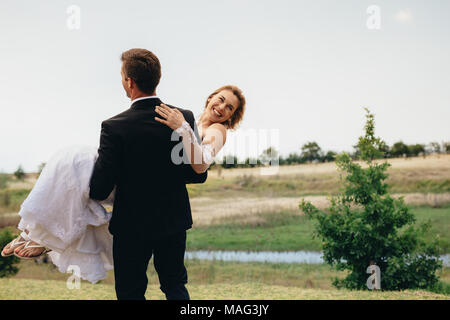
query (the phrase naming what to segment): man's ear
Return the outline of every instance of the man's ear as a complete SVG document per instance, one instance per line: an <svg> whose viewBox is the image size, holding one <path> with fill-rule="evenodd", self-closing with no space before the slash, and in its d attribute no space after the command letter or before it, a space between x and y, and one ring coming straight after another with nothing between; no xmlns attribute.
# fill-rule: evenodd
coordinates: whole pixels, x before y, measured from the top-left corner
<svg viewBox="0 0 450 320"><path fill-rule="evenodd" d="M131 89L135 88L135 83L131 77L128 77L127 79L127 83L130 90Z"/></svg>

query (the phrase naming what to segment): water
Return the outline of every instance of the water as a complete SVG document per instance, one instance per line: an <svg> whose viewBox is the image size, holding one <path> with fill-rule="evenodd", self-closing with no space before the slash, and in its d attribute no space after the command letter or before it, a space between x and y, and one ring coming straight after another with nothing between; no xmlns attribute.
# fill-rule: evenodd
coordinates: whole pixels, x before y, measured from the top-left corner
<svg viewBox="0 0 450 320"><path fill-rule="evenodd" d="M200 250L198 251L188 251L184 254L186 259L213 260L245 262L260 262L283 263L295 263L318 264L324 263L322 252L306 251L287 251L283 252L263 251L256 252L246 251L208 251ZM447 254L440 257L445 267L450 267L450 254Z"/></svg>

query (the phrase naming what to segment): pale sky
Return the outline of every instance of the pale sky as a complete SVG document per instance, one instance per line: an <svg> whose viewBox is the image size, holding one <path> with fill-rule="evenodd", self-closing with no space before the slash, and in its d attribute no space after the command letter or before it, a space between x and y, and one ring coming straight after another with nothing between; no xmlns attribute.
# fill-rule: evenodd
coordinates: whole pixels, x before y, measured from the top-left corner
<svg viewBox="0 0 450 320"><path fill-rule="evenodd" d="M257 135L269 130L278 132L278 141L275 146L284 157L291 152L300 152L300 146L309 141L315 141L325 150L350 151L363 131L365 116L363 107L367 107L375 114L376 134L390 144L402 140L406 143L422 143L450 141L450 1L285 1L246 0L136 1L32 1L3 1L0 6L0 171L13 172L21 163L26 171L36 171L38 166L60 148L73 144L98 146L101 121L129 108L129 100L124 93L120 79L120 56L123 51L135 47L150 49L159 57L162 65L162 78L156 93L164 102L193 111L198 119L209 93L225 84L235 84L241 88L247 100L247 109L240 129L230 134L223 154L236 153L240 156L239 137L256 131ZM74 15L66 10L74 4L80 9L80 28L71 30L68 26ZM372 4L379 7L379 29L369 29L367 21L377 17L366 11Z"/></svg>

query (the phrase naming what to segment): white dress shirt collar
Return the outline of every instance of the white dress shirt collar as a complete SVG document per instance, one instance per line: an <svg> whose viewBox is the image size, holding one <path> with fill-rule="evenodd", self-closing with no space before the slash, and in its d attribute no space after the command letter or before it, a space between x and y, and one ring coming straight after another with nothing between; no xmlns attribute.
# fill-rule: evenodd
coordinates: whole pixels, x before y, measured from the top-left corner
<svg viewBox="0 0 450 320"><path fill-rule="evenodd" d="M158 96L147 96L143 97L137 98L131 101L131 105L136 102L140 100L148 99L153 98L158 98Z"/></svg>

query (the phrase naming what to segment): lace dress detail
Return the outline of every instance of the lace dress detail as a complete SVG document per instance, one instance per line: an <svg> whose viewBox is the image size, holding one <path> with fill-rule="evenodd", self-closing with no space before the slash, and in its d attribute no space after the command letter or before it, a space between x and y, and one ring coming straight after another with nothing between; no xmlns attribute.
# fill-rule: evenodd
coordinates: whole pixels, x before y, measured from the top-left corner
<svg viewBox="0 0 450 320"><path fill-rule="evenodd" d="M108 230L108 224L111 216L100 203L89 198L89 182L97 155L97 148L76 146L64 149L54 155L46 164L31 192L21 206L19 214L21 218L18 227L21 231L27 229L32 240L51 249L48 254L60 272L65 273L70 265L77 265L80 269L82 278L94 283L106 277L106 271L113 269L112 248L112 236ZM113 194L108 199L112 200Z"/></svg>
<svg viewBox="0 0 450 320"><path fill-rule="evenodd" d="M194 152L201 152L203 162L209 166L214 160L215 155L214 154L214 150L212 144L202 144L198 142L194 133L190 125L184 120L181 126L175 130L185 141L185 138L188 142L193 144L195 149Z"/></svg>

